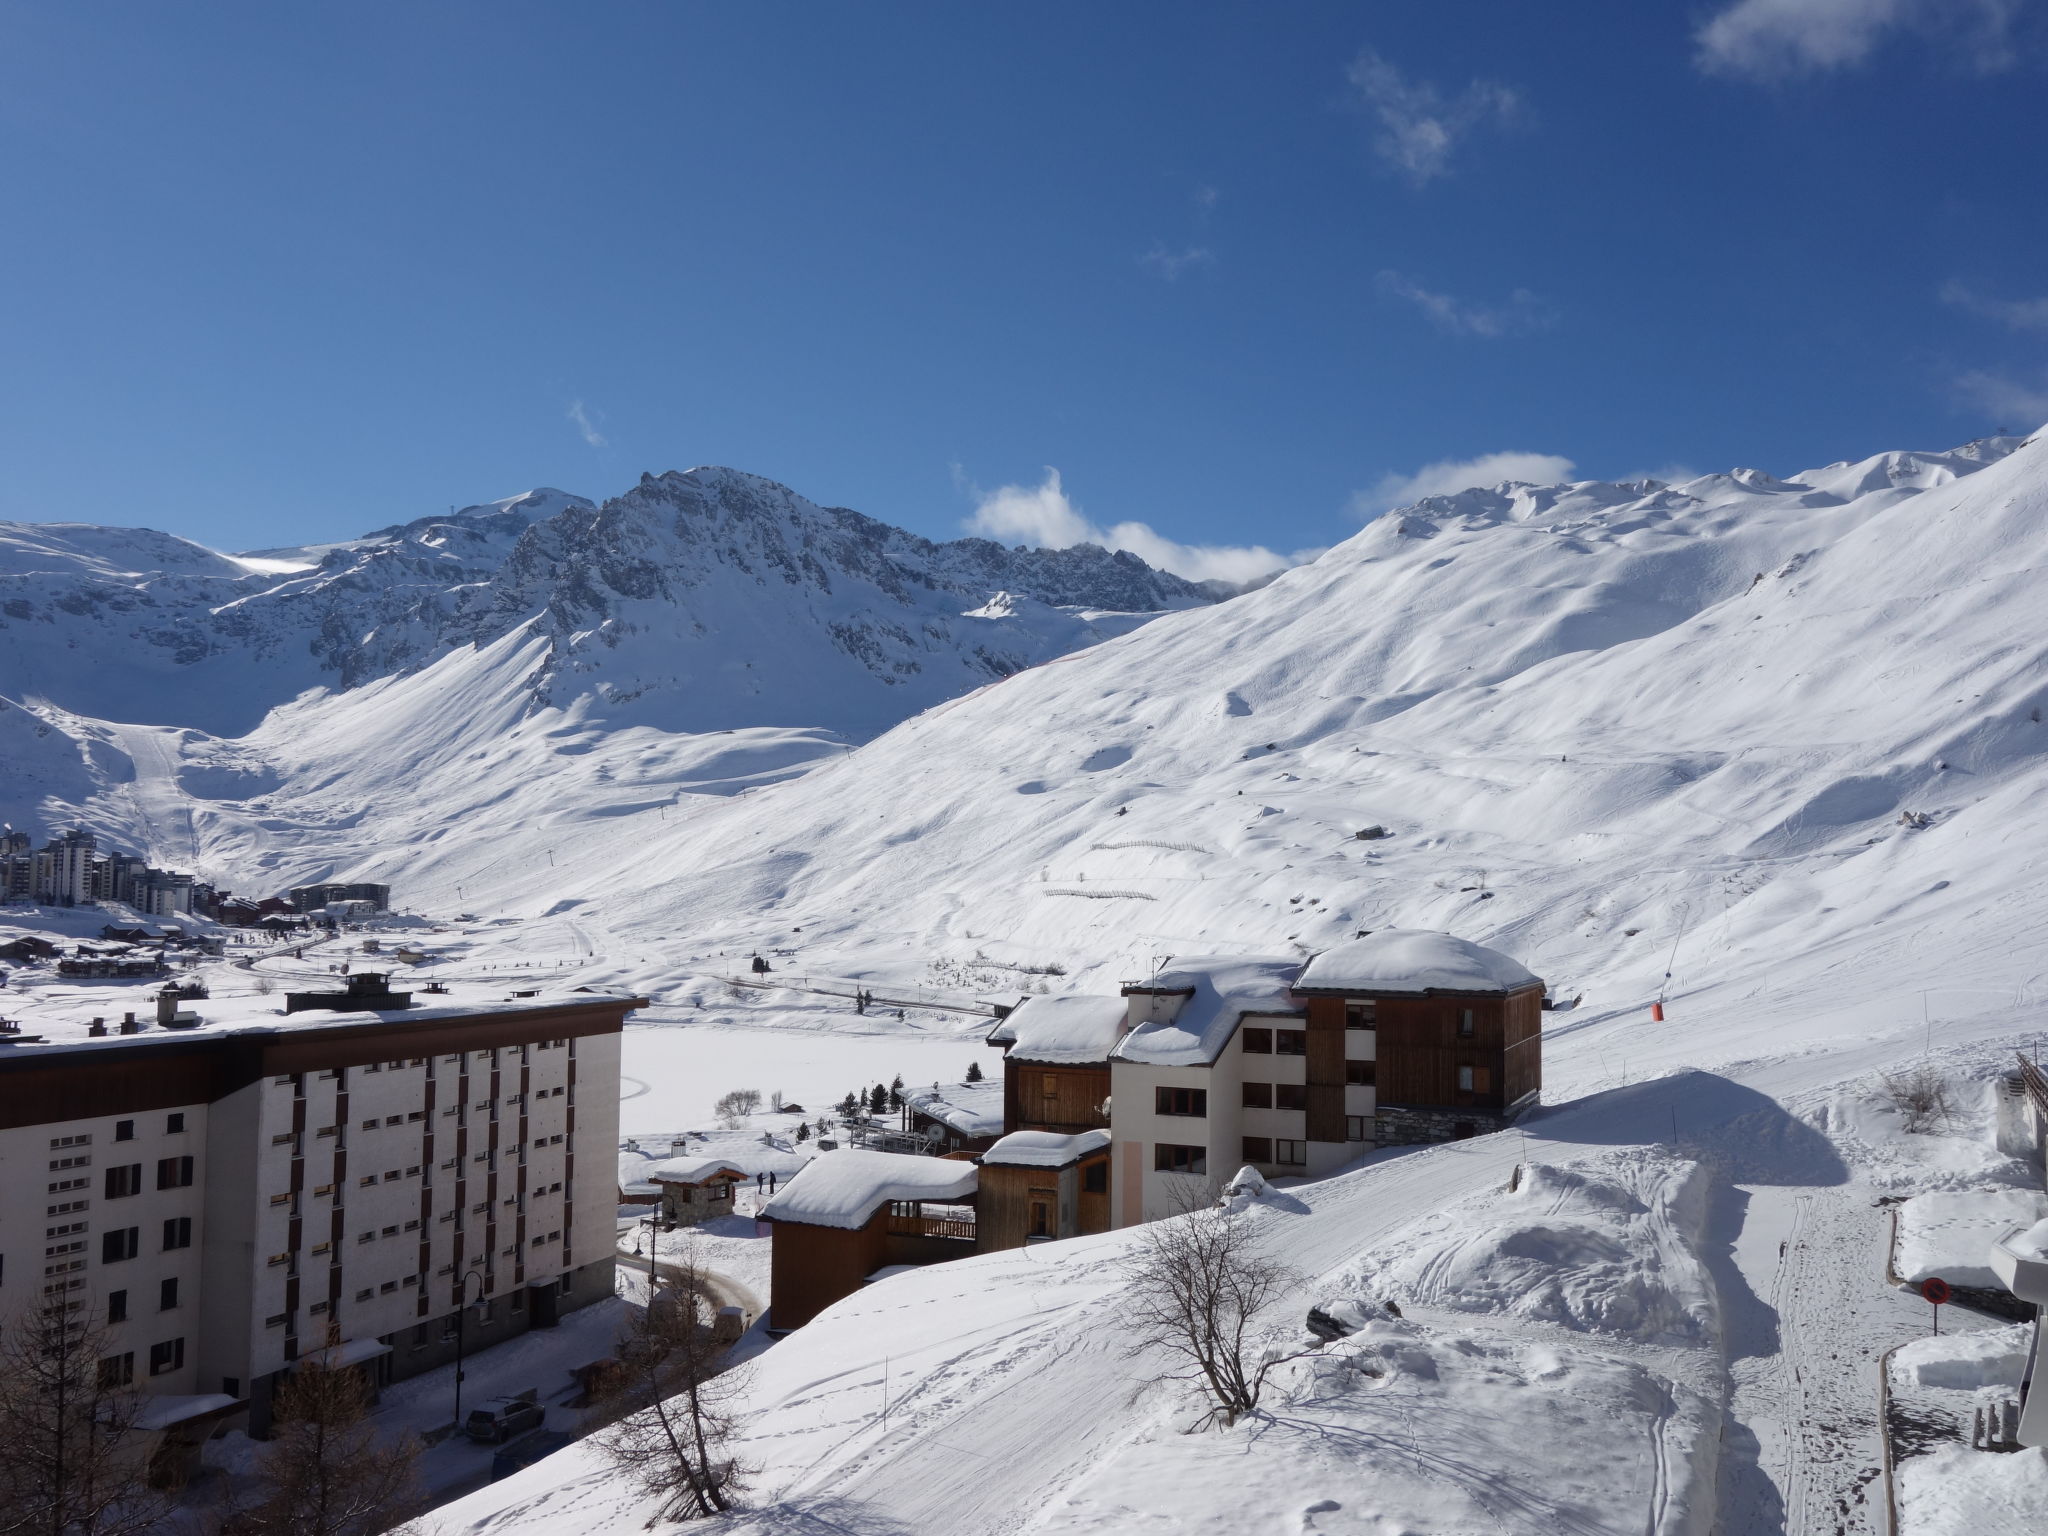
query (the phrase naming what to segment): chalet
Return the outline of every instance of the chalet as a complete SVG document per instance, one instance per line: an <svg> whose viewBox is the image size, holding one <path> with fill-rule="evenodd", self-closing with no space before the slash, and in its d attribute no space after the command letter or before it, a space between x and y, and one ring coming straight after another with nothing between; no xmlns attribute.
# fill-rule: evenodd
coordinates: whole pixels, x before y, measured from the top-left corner
<svg viewBox="0 0 2048 1536"><path fill-rule="evenodd" d="M645 1170L640 1179L658 1188L661 1217L666 1225L695 1225L735 1213L736 1184L747 1176L725 1159L683 1156L660 1161Z"/></svg>
<svg viewBox="0 0 2048 1536"><path fill-rule="evenodd" d="M34 935L22 935L0 943L0 960L21 964L28 964L51 960L60 954L59 946L52 942Z"/></svg>
<svg viewBox="0 0 2048 1536"><path fill-rule="evenodd" d="M617 1196L622 1215L631 1214L627 1208L636 1208L644 1215L654 1215L662 1200L662 1189L648 1177L657 1160L638 1150L637 1143L628 1143L628 1148L617 1155Z"/></svg>
<svg viewBox="0 0 2048 1536"><path fill-rule="evenodd" d="M856 1291L878 1270L897 1264L928 1264L974 1253L976 1240L975 1202L979 1170L968 1160L843 1148L814 1158L764 1205L759 1215L772 1224L770 1329L781 1331L803 1326L836 1301Z"/></svg>
<svg viewBox="0 0 2048 1536"><path fill-rule="evenodd" d="M928 1089L905 1089L905 1123L909 1132L923 1141L924 1145L939 1153L978 1153L986 1151L1005 1133L1005 1082L981 1081L942 1088L936 1083Z"/></svg>
<svg viewBox="0 0 2048 1536"><path fill-rule="evenodd" d="M1377 1143L1391 1145L1459 1139L1500 1129L1538 1099L1541 1087L1542 981L1506 955L1447 934L1413 930L1385 930L1323 952L1310 960L1293 986L1308 1016L1310 1137L1333 1130L1334 1119L1315 1120L1317 1086L1331 1082L1360 1086L1352 1062L1368 1062L1361 1082L1372 1102L1344 1110L1371 1114Z"/></svg>
<svg viewBox="0 0 2048 1536"><path fill-rule="evenodd" d="M986 1042L1004 1050L1004 1130L1031 1130L1070 1135L1109 1126L1106 1105L1111 1093L1111 1057L1127 1026L1126 1006L1118 997L1084 994L1031 996L1015 1007L989 1034Z"/></svg>
<svg viewBox="0 0 2048 1536"><path fill-rule="evenodd" d="M976 1250L983 1252L1019 1248L1030 1242L1065 1238L1108 1230L1110 1223L1109 1176L1110 1132L1098 1129L1070 1135L1031 1130L1015 1131L1003 1137L982 1155L976 1206Z"/></svg>

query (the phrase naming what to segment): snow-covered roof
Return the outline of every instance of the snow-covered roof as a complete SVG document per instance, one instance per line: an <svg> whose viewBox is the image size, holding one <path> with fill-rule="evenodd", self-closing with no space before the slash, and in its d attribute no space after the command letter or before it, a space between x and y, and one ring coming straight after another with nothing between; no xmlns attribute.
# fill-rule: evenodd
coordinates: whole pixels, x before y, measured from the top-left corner
<svg viewBox="0 0 2048 1536"><path fill-rule="evenodd" d="M147 1396L138 1404L134 1420L134 1427L145 1430L160 1429L235 1407L241 1401L232 1395L215 1393L211 1394L171 1394Z"/></svg>
<svg viewBox="0 0 2048 1536"><path fill-rule="evenodd" d="M1009 1045L1008 1055L1018 1060L1055 1065L1107 1062L1122 1032L1126 1017L1126 1004L1120 996L1075 993L1027 997L987 1037L990 1044Z"/></svg>
<svg viewBox="0 0 2048 1536"><path fill-rule="evenodd" d="M644 1181L656 1160L642 1153L630 1151L620 1151L617 1161L617 1173L619 1186L623 1189L635 1183Z"/></svg>
<svg viewBox="0 0 2048 1536"><path fill-rule="evenodd" d="M1099 1129L1071 1135L1039 1131L1017 1131L1004 1136L982 1155L983 1165L1049 1168L1064 1167L1089 1154L1107 1147L1111 1140L1109 1131Z"/></svg>
<svg viewBox="0 0 2048 1536"><path fill-rule="evenodd" d="M1296 984L1300 990L1339 991L1369 995L1423 994L1433 992L1505 994L1541 981L1508 955L1445 933L1425 930L1388 929L1342 944L1312 957Z"/></svg>
<svg viewBox="0 0 2048 1536"><path fill-rule="evenodd" d="M846 1148L816 1157L759 1210L765 1219L854 1230L863 1226L883 1204L893 1201L954 1200L976 1191L978 1178L977 1166L968 1161Z"/></svg>
<svg viewBox="0 0 2048 1536"><path fill-rule="evenodd" d="M998 1077L975 1083L965 1083L943 1088L905 1089L905 1100L913 1110L940 1122L967 1138L1000 1135L1003 1124L1003 1084Z"/></svg>
<svg viewBox="0 0 2048 1536"><path fill-rule="evenodd" d="M1171 1021L1139 1023L1111 1053L1116 1060L1155 1065L1205 1065L1214 1061L1232 1036L1244 1014L1299 1014L1303 1008L1290 989L1301 961L1286 957L1174 958L1137 991L1189 993Z"/></svg>
<svg viewBox="0 0 2048 1536"><path fill-rule="evenodd" d="M744 1177L744 1173L729 1160L717 1157L671 1157L654 1164L642 1176L651 1183L700 1184L721 1176Z"/></svg>

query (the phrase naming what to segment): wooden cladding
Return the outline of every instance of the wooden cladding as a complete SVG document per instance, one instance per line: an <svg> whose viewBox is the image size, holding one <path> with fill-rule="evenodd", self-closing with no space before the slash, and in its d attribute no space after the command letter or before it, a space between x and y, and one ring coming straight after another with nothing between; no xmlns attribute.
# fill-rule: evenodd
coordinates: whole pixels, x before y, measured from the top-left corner
<svg viewBox="0 0 2048 1536"><path fill-rule="evenodd" d="M1509 996L1453 995L1376 999L1376 1088L1378 1104L1477 1109L1498 1113L1540 1088L1541 988L1534 985Z"/></svg>
<svg viewBox="0 0 2048 1536"><path fill-rule="evenodd" d="M1049 1131L1065 1135L1108 1126L1109 1121L1100 1108L1110 1095L1110 1072L1107 1066L1049 1066L1005 1058L1005 1128Z"/></svg>

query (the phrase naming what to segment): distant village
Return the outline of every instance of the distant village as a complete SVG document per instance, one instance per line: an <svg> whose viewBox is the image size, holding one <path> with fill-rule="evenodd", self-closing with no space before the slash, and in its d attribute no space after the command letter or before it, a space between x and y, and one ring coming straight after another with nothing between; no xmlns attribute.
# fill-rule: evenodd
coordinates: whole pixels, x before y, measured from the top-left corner
<svg viewBox="0 0 2048 1536"><path fill-rule="evenodd" d="M110 903L138 916L118 915L101 929L97 941L81 940L67 948L53 938L23 933L0 939L0 962L52 964L59 975L71 978L144 979L164 974L181 951L187 959L222 953L222 942L177 919L194 918L233 927L264 930L279 938L388 910L391 888L382 884L330 882L294 888L283 896L243 898L184 872L160 869L136 855L101 847L96 835L78 828L57 833L37 849L30 833L0 824L0 903L27 903L68 909Z"/></svg>

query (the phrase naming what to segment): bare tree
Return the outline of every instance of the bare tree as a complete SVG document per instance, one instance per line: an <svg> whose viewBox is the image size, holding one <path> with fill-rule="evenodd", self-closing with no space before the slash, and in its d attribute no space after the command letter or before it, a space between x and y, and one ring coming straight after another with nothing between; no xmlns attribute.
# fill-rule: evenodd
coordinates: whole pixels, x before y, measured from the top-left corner
<svg viewBox="0 0 2048 1536"><path fill-rule="evenodd" d="M733 1509L749 1472L728 1450L737 1425L729 1405L737 1382L724 1368L728 1346L716 1340L709 1325L715 1313L714 1300L696 1263L686 1256L677 1266L672 1281L656 1292L620 1347L623 1371L611 1406L624 1414L596 1440L611 1462L645 1497L656 1501L659 1517L680 1522Z"/></svg>
<svg viewBox="0 0 2048 1536"><path fill-rule="evenodd" d="M1185 1364L1181 1377L1198 1381L1212 1404L1206 1422L1217 1418L1227 1425L1256 1408L1268 1374L1281 1360L1267 1357L1252 1341L1259 1317L1279 1292L1293 1282L1291 1271L1257 1250L1243 1214L1213 1205L1149 1224L1125 1267L1135 1295L1125 1317L1130 1330L1128 1353L1163 1350Z"/></svg>
<svg viewBox="0 0 2048 1536"><path fill-rule="evenodd" d="M419 1444L409 1433L394 1440L381 1435L369 1419L370 1390L358 1368L325 1367L309 1359L300 1363L280 1385L273 1399L274 1434L256 1476L254 1495L232 1527L259 1536L374 1536L393 1527L423 1495L418 1473Z"/></svg>
<svg viewBox="0 0 2048 1536"><path fill-rule="evenodd" d="M1884 1078L1885 1097L1904 1115L1903 1129L1909 1133L1951 1129L1955 1116L1955 1110L1947 1094L1945 1079L1931 1065L1922 1065Z"/></svg>
<svg viewBox="0 0 2048 1536"><path fill-rule="evenodd" d="M759 1108L762 1101L760 1091L751 1089L738 1089L727 1092L714 1104L714 1110L724 1125L734 1128Z"/></svg>
<svg viewBox="0 0 2048 1536"><path fill-rule="evenodd" d="M138 1536L171 1515L175 1494L150 1484L149 1432L140 1425L145 1399L132 1387L133 1355L116 1351L106 1330L80 1321L60 1303L21 1314L0 1335L0 1536Z"/></svg>

